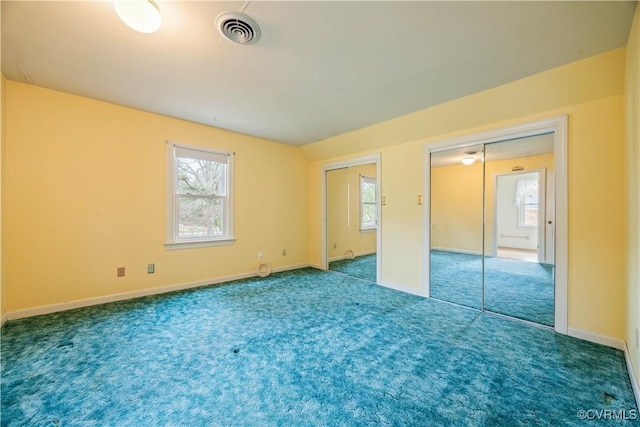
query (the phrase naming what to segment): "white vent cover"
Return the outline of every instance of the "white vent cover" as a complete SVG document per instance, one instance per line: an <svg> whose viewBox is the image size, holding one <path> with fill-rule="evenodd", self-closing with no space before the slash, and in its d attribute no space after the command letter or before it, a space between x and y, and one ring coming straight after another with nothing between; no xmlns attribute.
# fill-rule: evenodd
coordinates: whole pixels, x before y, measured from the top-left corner
<svg viewBox="0 0 640 427"><path fill-rule="evenodd" d="M261 33L260 27L258 25L252 18L240 12L226 12L217 16L216 21L216 26L221 34L227 39L240 44L251 44L256 42L260 39Z"/></svg>

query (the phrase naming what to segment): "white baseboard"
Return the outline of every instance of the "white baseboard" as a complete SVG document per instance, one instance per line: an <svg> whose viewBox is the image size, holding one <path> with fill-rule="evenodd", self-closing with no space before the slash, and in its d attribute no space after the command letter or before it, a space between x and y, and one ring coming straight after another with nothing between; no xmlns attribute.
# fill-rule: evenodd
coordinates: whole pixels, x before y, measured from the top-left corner
<svg viewBox="0 0 640 427"><path fill-rule="evenodd" d="M569 327L567 331L567 335L584 340L614 348L622 351L626 351L626 344L624 340L601 335L589 332L574 328Z"/></svg>
<svg viewBox="0 0 640 427"><path fill-rule="evenodd" d="M625 352L624 350L626 364L630 378L630 380L634 394L636 402L636 407L640 407L640 387L638 383L637 376L630 358L627 344L625 341Z"/></svg>
<svg viewBox="0 0 640 427"><path fill-rule="evenodd" d="M457 253L475 255L482 255L482 251L475 251L460 249L449 248L437 247L432 247L433 250L436 250L440 251ZM486 255L491 257L491 253L487 252Z"/></svg>
<svg viewBox="0 0 640 427"><path fill-rule="evenodd" d="M368 255L376 254L376 249L371 250L365 251L364 251L356 253L355 255L356 257Z"/></svg>
<svg viewBox="0 0 640 427"><path fill-rule="evenodd" d="M573 328L568 328L568 335L577 338L611 347L623 351L629 376L637 406L640 406L640 390L634 368L630 359L627 343L625 340L600 335Z"/></svg>
<svg viewBox="0 0 640 427"><path fill-rule="evenodd" d="M356 253L354 253L354 258L361 257L359 256L371 255L376 253L376 252L375 248L374 250L365 251ZM339 255L339 256L328 258L329 263L330 262L347 259L350 259L350 257L346 255Z"/></svg>
<svg viewBox="0 0 640 427"><path fill-rule="evenodd" d="M311 267L311 264L307 263L302 263L298 264L281 267L277 267L272 269L272 272L276 273L300 269L303 268ZM257 275L255 272L252 277Z"/></svg>
<svg viewBox="0 0 640 427"><path fill-rule="evenodd" d="M380 282L379 285L385 287L395 290L414 295L422 297L424 297L423 293L421 291L411 290L413 289L408 289L405 287L386 282Z"/></svg>
<svg viewBox="0 0 640 427"><path fill-rule="evenodd" d="M96 305L125 300L154 295L212 285L253 277L257 277L257 272L249 272L239 274L196 281L134 291L72 301L7 312L2 317L2 324L6 321L47 314ZM272 273L280 272L309 267L309 263L302 263L283 267L273 268Z"/></svg>

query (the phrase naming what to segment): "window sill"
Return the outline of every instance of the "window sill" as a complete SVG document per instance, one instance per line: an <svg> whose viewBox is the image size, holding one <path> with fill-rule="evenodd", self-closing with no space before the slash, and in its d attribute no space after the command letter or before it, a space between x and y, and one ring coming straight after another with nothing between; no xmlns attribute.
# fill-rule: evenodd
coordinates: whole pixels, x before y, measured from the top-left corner
<svg viewBox="0 0 640 427"><path fill-rule="evenodd" d="M235 238L231 237L222 238L211 240L190 240L174 242L169 242L165 243L165 248L168 250L173 250L186 249L206 247L223 246L230 245L235 242Z"/></svg>
<svg viewBox="0 0 640 427"><path fill-rule="evenodd" d="M361 234L362 233L366 233L375 232L377 231L377 228L368 228L364 229L360 229Z"/></svg>

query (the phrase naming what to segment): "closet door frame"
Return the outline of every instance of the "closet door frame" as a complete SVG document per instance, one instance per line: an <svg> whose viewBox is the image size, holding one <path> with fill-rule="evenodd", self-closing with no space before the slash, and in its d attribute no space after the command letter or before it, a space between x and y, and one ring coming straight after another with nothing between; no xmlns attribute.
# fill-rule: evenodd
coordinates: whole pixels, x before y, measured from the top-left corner
<svg viewBox="0 0 640 427"><path fill-rule="evenodd" d="M470 146L500 142L511 139L528 137L553 132L554 136L555 209L555 261L554 330L559 333L568 334L568 193L567 166L567 139L568 117L564 115L541 120L452 138L448 138L424 145L424 187L425 200L423 214L424 219L423 226L424 257L423 295L430 298L430 271L431 229L431 165L430 161L431 153Z"/></svg>

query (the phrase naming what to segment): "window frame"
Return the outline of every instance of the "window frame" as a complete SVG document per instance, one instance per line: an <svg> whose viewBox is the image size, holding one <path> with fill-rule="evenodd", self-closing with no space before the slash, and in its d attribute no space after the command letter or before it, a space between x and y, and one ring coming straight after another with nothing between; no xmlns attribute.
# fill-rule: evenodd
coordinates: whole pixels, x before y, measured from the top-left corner
<svg viewBox="0 0 640 427"><path fill-rule="evenodd" d="M539 198L539 194L538 192L536 203L526 203L527 194L522 195L523 199L517 206L518 212L518 227L523 228L537 228L539 225L539 211L540 207ZM535 207L536 215L536 224L528 224L526 221L528 206ZM539 176L536 178L527 178L522 180L534 182L536 183L537 191L539 191L540 179L539 181Z"/></svg>
<svg viewBox="0 0 640 427"><path fill-rule="evenodd" d="M359 205L360 209L359 222L359 228L360 232L365 232L376 231L378 226L378 203L377 196L378 192L377 190L378 182L376 177L360 175L359 182ZM370 205L374 206L375 210L375 222L373 226L363 226L364 205ZM365 202L363 199L363 183L367 181L375 185L374 192L374 202Z"/></svg>
<svg viewBox="0 0 640 427"><path fill-rule="evenodd" d="M235 243L234 230L234 163L235 153L197 146L193 146L167 141L167 169L166 208L167 212L166 223L166 237L165 248L170 249L180 249L228 245ZM210 156L226 156L226 196L212 195L187 195L188 198L215 200L223 200L223 236L213 236L181 238L178 234L179 220L179 199L186 195L178 192L178 150L191 152L197 157L199 153L203 153L203 157Z"/></svg>

